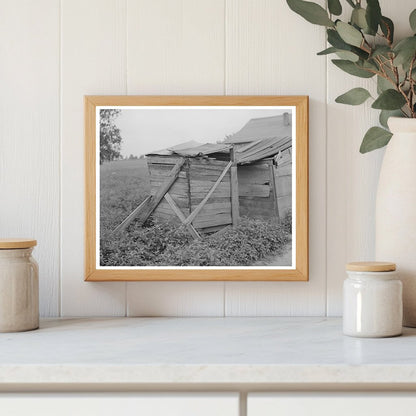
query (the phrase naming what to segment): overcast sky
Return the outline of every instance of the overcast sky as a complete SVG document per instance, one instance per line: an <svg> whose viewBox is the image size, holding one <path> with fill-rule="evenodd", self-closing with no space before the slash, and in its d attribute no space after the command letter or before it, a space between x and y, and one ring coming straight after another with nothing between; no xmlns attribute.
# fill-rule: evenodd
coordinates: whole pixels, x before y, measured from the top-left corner
<svg viewBox="0 0 416 416"><path fill-rule="evenodd" d="M255 108L209 109L203 109L189 108L185 109L171 108L155 108L148 109L123 109L120 115L116 120L116 124L120 128L123 141L121 152L124 157L132 154L137 156L192 140L204 143L213 142L224 139L226 135L233 134L242 128L250 118L267 117L281 114L289 110L282 107Z"/></svg>

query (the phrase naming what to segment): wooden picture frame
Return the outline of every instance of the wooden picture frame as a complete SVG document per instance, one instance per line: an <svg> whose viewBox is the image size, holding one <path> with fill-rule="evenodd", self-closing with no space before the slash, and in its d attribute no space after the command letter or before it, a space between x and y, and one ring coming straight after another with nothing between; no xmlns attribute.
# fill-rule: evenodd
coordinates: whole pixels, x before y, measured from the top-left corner
<svg viewBox="0 0 416 416"><path fill-rule="evenodd" d="M308 281L308 96L85 96L85 194L86 200L85 281L296 281ZM99 195L101 170L100 129L104 109L153 110L203 110L223 110L225 116L228 110L264 111L275 108L289 108L295 137L290 149L292 172L292 200L293 215L292 260L290 267L249 266L245 267L200 267L106 266L99 263L100 224L96 214L101 215ZM262 164L264 170L266 161L273 174L281 156L283 147L271 156L269 148L277 149L279 141L269 138L271 145L266 149L264 139L260 134L248 143L237 143L239 135L246 133L262 118L252 118L237 132L224 141L225 150L218 147L214 142L195 148L179 150L175 143L170 147L156 154L148 153L145 159L149 169L154 161L170 162L169 177L165 177L159 186L131 213L134 219L127 217L115 228L116 232L122 232L123 227L132 227L135 223L142 224L142 217L149 218L147 211L153 208L152 215L156 213L162 200L165 207L170 207L172 217L181 222L191 234L202 235L202 231L193 226L204 204L204 200L209 200L219 183L226 180L230 190L226 195L230 202L230 213L231 219L228 230L240 219L241 204L245 201L236 182L240 178L239 167ZM191 167L195 160L211 167L211 162L221 167L206 190L206 196L194 206L189 205L189 211L183 214L167 190L171 189L180 171L189 178L190 173L183 173L184 159ZM266 182L275 192L274 201L277 211L279 198L276 175L271 174L271 180ZM228 160L215 159L221 152L228 155ZM280 113L272 120L284 119L288 113ZM255 159L254 154L267 155L262 159ZM172 162L166 154L179 158ZM201 149L212 149L205 153ZM238 159L233 153L238 152ZM222 178L217 175L221 171ZM217 230L213 227L208 230Z"/></svg>

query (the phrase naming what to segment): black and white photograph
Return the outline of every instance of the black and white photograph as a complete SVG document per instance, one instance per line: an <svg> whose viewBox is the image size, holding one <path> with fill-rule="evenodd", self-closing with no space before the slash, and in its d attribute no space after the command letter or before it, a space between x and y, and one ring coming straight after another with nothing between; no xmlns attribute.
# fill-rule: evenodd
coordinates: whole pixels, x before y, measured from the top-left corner
<svg viewBox="0 0 416 416"><path fill-rule="evenodd" d="M289 269L295 267L295 234L291 229L295 224L295 194L296 111L294 107L270 106L181 106L98 106L96 110L97 182L97 268L254 268Z"/></svg>

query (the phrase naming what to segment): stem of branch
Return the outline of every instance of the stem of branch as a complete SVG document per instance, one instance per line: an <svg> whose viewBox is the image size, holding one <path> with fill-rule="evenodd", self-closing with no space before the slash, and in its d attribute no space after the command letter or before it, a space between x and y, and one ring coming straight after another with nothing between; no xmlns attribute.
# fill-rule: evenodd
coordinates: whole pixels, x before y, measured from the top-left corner
<svg viewBox="0 0 416 416"><path fill-rule="evenodd" d="M414 80L412 74L416 59L416 55L415 55L412 60L410 66L408 75L409 79L410 87L409 94L408 99L409 97L409 105L412 119L416 117L414 109L413 102L415 92L414 87L415 87L414 82Z"/></svg>

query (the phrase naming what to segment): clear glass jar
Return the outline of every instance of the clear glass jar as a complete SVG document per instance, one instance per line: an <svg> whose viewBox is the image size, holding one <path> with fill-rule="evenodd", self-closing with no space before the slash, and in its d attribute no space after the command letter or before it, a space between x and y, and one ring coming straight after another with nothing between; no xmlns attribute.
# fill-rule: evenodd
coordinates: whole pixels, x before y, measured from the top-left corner
<svg viewBox="0 0 416 416"><path fill-rule="evenodd" d="M348 278L344 281L343 292L343 331L345 335L360 337L388 337L400 335L402 331L403 308L402 303L402 283L399 279L393 263L366 262L364 263L348 263L347 268Z"/></svg>
<svg viewBox="0 0 416 416"><path fill-rule="evenodd" d="M33 246L37 244L35 240L0 240L0 332L14 332L31 330L39 327L39 292L38 265L32 256Z"/></svg>

